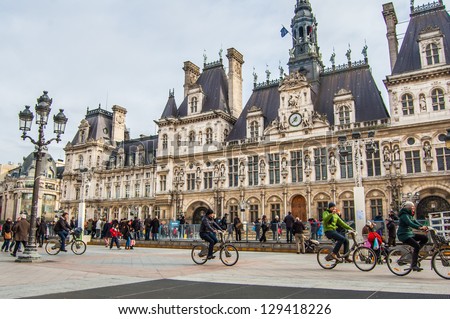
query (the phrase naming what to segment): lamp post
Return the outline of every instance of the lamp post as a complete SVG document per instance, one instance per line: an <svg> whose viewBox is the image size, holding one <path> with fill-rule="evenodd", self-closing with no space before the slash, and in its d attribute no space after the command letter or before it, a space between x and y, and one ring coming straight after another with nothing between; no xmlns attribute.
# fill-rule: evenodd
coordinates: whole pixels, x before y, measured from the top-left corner
<svg viewBox="0 0 450 319"><path fill-rule="evenodd" d="M59 113L53 117L54 123L54 132L58 136L46 141L44 135L44 128L46 127L51 109L52 101L49 97L47 91L44 91L42 96L37 99L37 103L35 107L36 117L36 123L38 126L38 138L36 141L26 133L30 131L34 115L29 106L25 106L25 109L19 113L19 129L24 132L21 137L24 140L28 138L36 147L34 154L35 158L35 171L33 189L31 214L30 217L30 230L26 247L23 254L16 259L17 262L37 262L41 261L41 256L37 253L36 244L36 221L38 210L38 202L40 186L40 182L42 167L42 159L44 155L43 149L53 141L57 142L61 141L60 136L64 133L66 124L68 120L61 108Z"/></svg>
<svg viewBox="0 0 450 319"><path fill-rule="evenodd" d="M349 153L348 146L351 146L354 153L355 174L354 175L355 184L354 189L354 200L355 222L355 227L358 232L366 225L365 200L364 186L362 184L362 151L364 150L368 153L374 153L377 149L376 145L373 139L375 135L375 131L368 131L368 138L363 139L360 132L352 132L352 140L347 140L347 136L338 136L338 142L339 152L342 157L346 157Z"/></svg>

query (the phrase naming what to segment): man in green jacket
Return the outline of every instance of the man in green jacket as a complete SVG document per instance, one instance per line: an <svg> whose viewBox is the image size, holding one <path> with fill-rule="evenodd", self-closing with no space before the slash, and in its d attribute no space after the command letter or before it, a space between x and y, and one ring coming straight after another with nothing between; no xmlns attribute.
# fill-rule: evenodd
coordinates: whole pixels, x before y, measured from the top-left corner
<svg viewBox="0 0 450 319"><path fill-rule="evenodd" d="M424 226L416 221L413 217L415 213L415 207L413 202L406 201L403 206L399 213L399 226L397 232L397 236L399 240L413 248L411 268L414 271L419 271L424 270L417 265L418 261L418 255L421 248L426 244L428 240L427 236L420 234L414 234L412 228L427 231L428 227Z"/></svg>
<svg viewBox="0 0 450 319"><path fill-rule="evenodd" d="M323 221L322 221L325 234L328 239L334 239L336 242L333 251L330 255L329 260L333 259L340 260L339 255L340 246L344 245L344 255L348 253L349 249L349 242L347 238L336 230L339 226L347 230L355 231L341 219L337 211L336 204L331 201L328 205L328 209L323 212ZM352 262L348 255L345 259L348 262Z"/></svg>

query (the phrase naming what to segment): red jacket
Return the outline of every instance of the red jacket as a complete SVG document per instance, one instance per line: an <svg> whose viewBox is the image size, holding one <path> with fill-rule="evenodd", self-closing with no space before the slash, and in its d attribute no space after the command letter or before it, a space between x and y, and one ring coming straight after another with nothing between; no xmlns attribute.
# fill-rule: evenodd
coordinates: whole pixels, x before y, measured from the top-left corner
<svg viewBox="0 0 450 319"><path fill-rule="evenodd" d="M379 246L381 246L382 242L382 239L380 235L375 231L370 231L368 235L368 240L371 244L372 248L375 238L377 238Z"/></svg>
<svg viewBox="0 0 450 319"><path fill-rule="evenodd" d="M114 228L111 228L110 231L112 237L115 237L122 236L121 232Z"/></svg>

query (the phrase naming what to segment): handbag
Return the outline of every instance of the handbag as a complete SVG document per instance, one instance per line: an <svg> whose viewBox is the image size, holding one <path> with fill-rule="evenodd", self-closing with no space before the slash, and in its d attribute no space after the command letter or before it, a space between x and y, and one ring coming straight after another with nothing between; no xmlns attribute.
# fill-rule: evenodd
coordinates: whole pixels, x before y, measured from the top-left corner
<svg viewBox="0 0 450 319"><path fill-rule="evenodd" d="M130 242L130 246L135 246L135 241L133 238Z"/></svg>
<svg viewBox="0 0 450 319"><path fill-rule="evenodd" d="M378 240L376 237L373 244L373 249L376 250L378 250L380 247L378 241Z"/></svg>
<svg viewBox="0 0 450 319"><path fill-rule="evenodd" d="M10 240L12 237L12 233L10 232L5 232L4 235L4 239L6 240Z"/></svg>
<svg viewBox="0 0 450 319"><path fill-rule="evenodd" d="M241 223L237 223L236 226L237 230L238 228L239 230L243 228L243 224Z"/></svg>

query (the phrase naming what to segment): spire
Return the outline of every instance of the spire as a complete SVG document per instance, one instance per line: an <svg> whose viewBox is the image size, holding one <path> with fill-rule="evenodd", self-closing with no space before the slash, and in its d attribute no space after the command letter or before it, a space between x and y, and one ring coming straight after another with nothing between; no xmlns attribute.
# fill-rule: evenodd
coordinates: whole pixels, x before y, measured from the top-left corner
<svg viewBox="0 0 450 319"><path fill-rule="evenodd" d="M318 45L317 32L317 23L309 0L297 0L295 8L295 15L291 22L293 45L292 49L289 50L290 55L289 64L289 72L294 73L299 71L312 81L317 81L322 68L322 64Z"/></svg>
<svg viewBox="0 0 450 319"><path fill-rule="evenodd" d="M172 117L175 118L178 116L178 112L177 107L174 96L174 90L169 90L169 97L164 110L162 114L161 119L166 118Z"/></svg>

